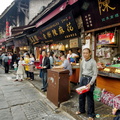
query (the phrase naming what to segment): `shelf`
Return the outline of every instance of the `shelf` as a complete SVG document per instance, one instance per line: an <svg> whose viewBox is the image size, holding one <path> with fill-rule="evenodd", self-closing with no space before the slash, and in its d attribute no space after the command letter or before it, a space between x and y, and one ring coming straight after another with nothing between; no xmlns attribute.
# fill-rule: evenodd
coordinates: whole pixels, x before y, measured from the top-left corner
<svg viewBox="0 0 120 120"><path fill-rule="evenodd" d="M106 45L100 44L96 46L107 47L116 47L117 48L119 46L115 45L108 45L104 44Z"/></svg>
<svg viewBox="0 0 120 120"><path fill-rule="evenodd" d="M97 74L100 76L112 78L116 79L120 79L120 74L109 73L109 75L101 74Z"/></svg>

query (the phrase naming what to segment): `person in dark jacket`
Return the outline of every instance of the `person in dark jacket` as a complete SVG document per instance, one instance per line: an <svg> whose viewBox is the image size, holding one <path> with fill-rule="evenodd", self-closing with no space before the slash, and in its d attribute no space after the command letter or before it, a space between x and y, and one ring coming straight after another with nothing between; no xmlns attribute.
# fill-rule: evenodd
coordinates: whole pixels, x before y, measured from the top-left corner
<svg viewBox="0 0 120 120"><path fill-rule="evenodd" d="M50 69L50 61L48 57L46 57L46 51L42 51L42 57L43 55L42 61L42 65L43 69L41 69L42 75L42 77L43 87L40 89L43 90L43 92L47 91L47 69Z"/></svg>
<svg viewBox="0 0 120 120"><path fill-rule="evenodd" d="M13 65L15 61L17 64L17 57L18 57L15 51L12 56L12 64L11 62L12 66L11 64L12 68L14 68Z"/></svg>
<svg viewBox="0 0 120 120"><path fill-rule="evenodd" d="M9 58L7 55L8 54L5 54L4 61L5 73L8 73L9 71L9 66L8 62Z"/></svg>
<svg viewBox="0 0 120 120"><path fill-rule="evenodd" d="M76 58L76 63L79 63L81 58L81 51L79 47L77 50L77 55L80 56Z"/></svg>

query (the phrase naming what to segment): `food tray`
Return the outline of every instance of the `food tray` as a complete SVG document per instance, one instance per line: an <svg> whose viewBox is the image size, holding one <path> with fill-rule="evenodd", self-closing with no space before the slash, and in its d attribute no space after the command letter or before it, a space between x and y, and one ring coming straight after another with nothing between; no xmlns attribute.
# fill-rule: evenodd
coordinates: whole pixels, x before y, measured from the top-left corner
<svg viewBox="0 0 120 120"><path fill-rule="evenodd" d="M38 69L43 69L43 67L39 66L35 67Z"/></svg>
<svg viewBox="0 0 120 120"><path fill-rule="evenodd" d="M105 76L109 76L111 74L109 72L99 71L98 70L98 74L105 75Z"/></svg>

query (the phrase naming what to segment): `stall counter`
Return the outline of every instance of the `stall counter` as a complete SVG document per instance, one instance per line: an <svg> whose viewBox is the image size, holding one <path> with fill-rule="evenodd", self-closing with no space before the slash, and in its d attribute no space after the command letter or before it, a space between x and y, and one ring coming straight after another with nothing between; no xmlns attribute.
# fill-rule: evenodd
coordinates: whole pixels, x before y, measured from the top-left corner
<svg viewBox="0 0 120 120"><path fill-rule="evenodd" d="M79 81L79 77L80 73L79 75L80 71L80 66L78 65L72 65L72 72L73 72L71 76L70 77L70 81L74 83L78 83Z"/></svg>
<svg viewBox="0 0 120 120"><path fill-rule="evenodd" d="M116 95L119 95L120 93L120 79L115 78L104 75L100 75L100 73L97 78L96 83L97 87L102 88L100 89L104 89Z"/></svg>

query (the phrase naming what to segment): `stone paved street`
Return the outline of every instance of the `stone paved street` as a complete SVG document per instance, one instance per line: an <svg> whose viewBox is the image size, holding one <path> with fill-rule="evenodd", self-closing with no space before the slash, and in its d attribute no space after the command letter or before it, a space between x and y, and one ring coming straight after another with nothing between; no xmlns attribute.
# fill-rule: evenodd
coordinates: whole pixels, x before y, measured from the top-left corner
<svg viewBox="0 0 120 120"><path fill-rule="evenodd" d="M74 120L73 118L66 113L58 109L57 112L48 104L46 103L49 103L45 96L38 91L34 86L27 81L19 82L14 82L15 76L14 74L4 74L3 68L2 70L0 67L0 120Z"/></svg>

